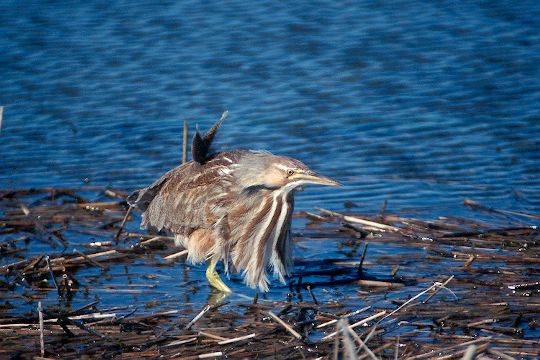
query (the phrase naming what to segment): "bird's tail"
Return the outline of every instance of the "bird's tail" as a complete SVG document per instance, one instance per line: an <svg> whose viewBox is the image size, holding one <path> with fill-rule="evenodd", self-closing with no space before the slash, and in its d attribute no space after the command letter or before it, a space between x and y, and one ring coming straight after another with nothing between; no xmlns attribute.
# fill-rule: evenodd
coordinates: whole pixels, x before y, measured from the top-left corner
<svg viewBox="0 0 540 360"><path fill-rule="evenodd" d="M144 189L140 189L131 193L126 199L127 203L131 206L133 207L137 207L137 201L139 197L141 191L145 190Z"/></svg>
<svg viewBox="0 0 540 360"><path fill-rule="evenodd" d="M148 188L144 188L135 191L128 196L126 200L129 205L133 207L137 208L143 211L145 211L155 196L155 192Z"/></svg>

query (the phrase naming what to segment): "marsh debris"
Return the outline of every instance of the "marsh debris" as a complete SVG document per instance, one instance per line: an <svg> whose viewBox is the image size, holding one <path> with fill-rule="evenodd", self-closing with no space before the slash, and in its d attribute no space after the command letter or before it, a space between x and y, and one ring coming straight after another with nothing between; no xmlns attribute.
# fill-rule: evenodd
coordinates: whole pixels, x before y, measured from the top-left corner
<svg viewBox="0 0 540 360"><path fill-rule="evenodd" d="M201 283L183 272L186 252L174 246L171 237L139 232L125 201L126 192L112 189L87 188L83 189L0 189L0 357L125 358L334 358L398 358L402 359L453 358L534 358L540 355L540 251L537 215L494 209L467 199L465 206L493 217L493 223L453 217L424 220L391 214L386 207L378 214L339 213L321 209L319 214L299 214L309 224L295 240L301 248L307 241L325 241L340 257L296 258L296 271L288 284L270 297L234 295L227 299L200 301ZM163 288L181 283L182 294L171 297ZM137 273L141 265L151 267L155 272ZM111 299L124 298L122 306L110 305ZM158 269L177 270L170 277Z"/></svg>

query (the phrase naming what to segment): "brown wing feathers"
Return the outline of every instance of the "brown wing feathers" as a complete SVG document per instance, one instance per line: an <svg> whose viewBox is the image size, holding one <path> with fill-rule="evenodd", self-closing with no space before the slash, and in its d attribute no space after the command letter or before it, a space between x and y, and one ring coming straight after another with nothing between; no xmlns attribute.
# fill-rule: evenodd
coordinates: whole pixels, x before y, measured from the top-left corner
<svg viewBox="0 0 540 360"><path fill-rule="evenodd" d="M188 163L170 171L164 175L147 188L140 189L132 193L127 199L128 205L138 208L143 211L146 211L150 204L166 183L172 178L183 173L183 168L190 163ZM202 165L208 161L210 157L210 149L214 138L221 124L228 115L228 111L225 111L217 122L202 136L201 135L198 129L197 129L192 141L192 155L193 161Z"/></svg>

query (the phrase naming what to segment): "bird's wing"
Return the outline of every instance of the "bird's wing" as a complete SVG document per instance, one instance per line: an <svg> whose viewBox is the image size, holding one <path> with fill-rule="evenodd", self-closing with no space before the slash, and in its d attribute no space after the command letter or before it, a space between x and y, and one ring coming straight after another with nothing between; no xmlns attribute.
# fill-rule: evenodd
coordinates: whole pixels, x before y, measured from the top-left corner
<svg viewBox="0 0 540 360"><path fill-rule="evenodd" d="M189 234L193 229L213 227L226 213L225 208L227 203L230 199L227 190L229 173L223 163L218 161L212 161L204 165L193 162L188 163L173 170L166 174L147 189L153 193L150 201L143 215L143 226L149 225L159 230L164 229L177 234Z"/></svg>
<svg viewBox="0 0 540 360"><path fill-rule="evenodd" d="M163 186L166 183L172 178L182 174L186 172L187 168L192 164L186 163L176 168L171 170L162 176L149 186L145 188L139 189L130 194L127 199L128 204L133 207L137 208L143 211L146 211L152 201L156 196Z"/></svg>

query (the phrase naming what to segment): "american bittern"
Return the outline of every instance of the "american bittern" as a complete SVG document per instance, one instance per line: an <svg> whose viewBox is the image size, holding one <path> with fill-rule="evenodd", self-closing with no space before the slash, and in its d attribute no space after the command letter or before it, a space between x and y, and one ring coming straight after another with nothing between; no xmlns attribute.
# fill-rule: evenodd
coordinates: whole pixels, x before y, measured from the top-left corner
<svg viewBox="0 0 540 360"><path fill-rule="evenodd" d="M272 269L275 276L284 284L291 264L291 223L294 201L294 190L301 185L314 184L336 186L338 182L316 174L300 161L286 156L276 156L266 152L246 150L234 150L211 154L209 150L213 139L224 118L223 116L203 137L197 130L192 143L192 160L168 172L148 187L137 191L128 198L130 204L144 210L141 227L148 226L174 234L176 244L184 246L188 251L188 260L194 263L209 261L206 276L212 286L224 292L232 292L215 270L216 263L223 261L225 271L228 275L229 270L242 271L245 283L253 288L257 287L264 292L268 291L267 269Z"/></svg>

